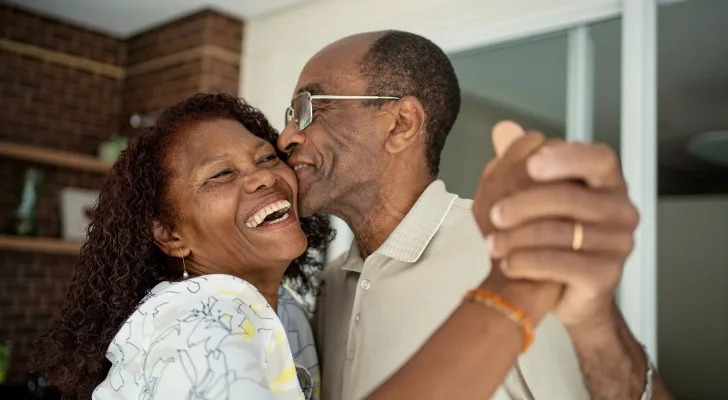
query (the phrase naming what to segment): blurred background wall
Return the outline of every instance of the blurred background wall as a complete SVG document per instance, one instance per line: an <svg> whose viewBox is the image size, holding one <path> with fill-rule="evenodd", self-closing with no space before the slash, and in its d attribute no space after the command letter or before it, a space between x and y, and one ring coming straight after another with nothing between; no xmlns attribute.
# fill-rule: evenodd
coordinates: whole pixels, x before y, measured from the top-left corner
<svg viewBox="0 0 728 400"><path fill-rule="evenodd" d="M548 31L551 26L573 18L589 20L616 15L620 8L620 0L521 0L517 1L477 0L444 1L440 0L355 0L349 1L329 0L301 1L295 6L249 20L245 26L243 62L246 68L242 71L240 93L267 114L276 128L282 128L284 107L291 97L299 73L308 59L326 45L340 38L354 33L395 28L420 34L430 38L448 53L508 40L512 36L520 36Z"/></svg>
<svg viewBox="0 0 728 400"><path fill-rule="evenodd" d="M728 399L728 302L725 297L728 293L728 196L705 195L701 196L665 196L658 202L659 233L658 274L659 302L658 314L659 350L662 376L679 399Z"/></svg>

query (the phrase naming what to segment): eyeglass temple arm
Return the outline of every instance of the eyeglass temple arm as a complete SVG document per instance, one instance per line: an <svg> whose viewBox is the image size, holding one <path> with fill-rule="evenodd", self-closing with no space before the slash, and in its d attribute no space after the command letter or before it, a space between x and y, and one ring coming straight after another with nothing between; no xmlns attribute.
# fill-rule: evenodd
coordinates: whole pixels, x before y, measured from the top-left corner
<svg viewBox="0 0 728 400"><path fill-rule="evenodd" d="M400 99L399 97L385 96L357 96L335 95L312 95L311 98L312 100L319 99L332 99L349 100L366 100L385 99L396 100Z"/></svg>

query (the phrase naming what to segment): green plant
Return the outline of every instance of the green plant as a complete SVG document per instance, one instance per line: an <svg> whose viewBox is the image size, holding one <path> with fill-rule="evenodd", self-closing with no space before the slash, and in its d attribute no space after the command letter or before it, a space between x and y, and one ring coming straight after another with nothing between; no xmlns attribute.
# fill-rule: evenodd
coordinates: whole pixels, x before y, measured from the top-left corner
<svg viewBox="0 0 728 400"><path fill-rule="evenodd" d="M12 345L8 340L4 345L0 345L0 383L5 382L5 381L10 364L10 361L12 349Z"/></svg>

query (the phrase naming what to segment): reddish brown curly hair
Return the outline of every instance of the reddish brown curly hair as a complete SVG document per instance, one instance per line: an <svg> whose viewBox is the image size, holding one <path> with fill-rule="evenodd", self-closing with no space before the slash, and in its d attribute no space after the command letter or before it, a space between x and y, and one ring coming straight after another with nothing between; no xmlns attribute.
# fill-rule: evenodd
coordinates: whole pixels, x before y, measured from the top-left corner
<svg viewBox="0 0 728 400"><path fill-rule="evenodd" d="M106 350L120 327L136 308L140 300L158 283L180 278L182 270L176 262L168 258L153 242L152 221L171 222L175 218L173 206L165 199L170 175L164 163L166 153L180 133L192 124L211 119L226 118L238 121L254 134L274 144L278 135L261 112L241 99L227 94L199 94L164 111L154 127L149 128L140 136L134 138L113 167L100 193L94 219L88 229L88 235L58 314L51 322L48 330L35 342L28 369L43 376L50 385L58 388L65 398L90 398L93 390L106 376L111 364L105 357ZM290 264L285 277L301 295L316 290L316 275L323 265L319 257L333 237L327 217L317 215L300 221L308 239L309 250Z"/></svg>

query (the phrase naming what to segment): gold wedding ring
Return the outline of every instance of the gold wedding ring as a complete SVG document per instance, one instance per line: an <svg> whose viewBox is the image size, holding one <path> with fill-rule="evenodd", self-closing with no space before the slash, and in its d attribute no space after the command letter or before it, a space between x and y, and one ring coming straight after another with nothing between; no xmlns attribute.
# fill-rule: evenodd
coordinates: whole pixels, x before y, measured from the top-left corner
<svg viewBox="0 0 728 400"><path fill-rule="evenodd" d="M572 249L575 251L579 251L583 245L583 241L584 235L582 222L576 221L574 224L574 229L572 243Z"/></svg>

